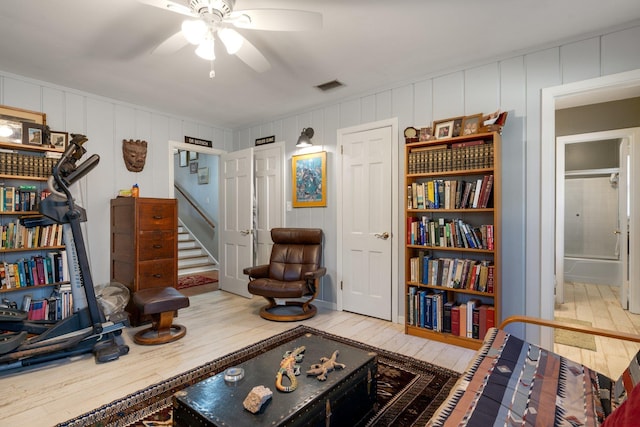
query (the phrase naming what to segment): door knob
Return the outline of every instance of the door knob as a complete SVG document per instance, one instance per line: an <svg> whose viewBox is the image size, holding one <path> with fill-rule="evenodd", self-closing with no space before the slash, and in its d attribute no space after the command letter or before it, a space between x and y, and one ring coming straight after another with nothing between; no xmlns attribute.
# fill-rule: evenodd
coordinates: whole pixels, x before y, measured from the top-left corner
<svg viewBox="0 0 640 427"><path fill-rule="evenodd" d="M374 236L378 238L384 239L384 240L388 239L390 235L389 234L388 232L385 232L381 233L375 233Z"/></svg>
<svg viewBox="0 0 640 427"><path fill-rule="evenodd" d="M244 236L249 235L251 232L251 230L240 230L240 233Z"/></svg>

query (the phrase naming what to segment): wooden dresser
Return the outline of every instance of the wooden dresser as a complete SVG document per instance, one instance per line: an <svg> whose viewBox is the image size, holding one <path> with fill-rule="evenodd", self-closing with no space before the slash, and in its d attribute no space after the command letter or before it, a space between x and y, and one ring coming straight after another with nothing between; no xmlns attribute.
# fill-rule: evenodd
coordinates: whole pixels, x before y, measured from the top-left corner
<svg viewBox="0 0 640 427"><path fill-rule="evenodd" d="M111 223L110 227L111 237L111 280L121 283L128 287L132 294L140 289L169 286L176 287L177 283L177 199L143 198L122 197L111 200ZM136 325L141 323L140 315L131 301L126 309L131 315L131 324Z"/></svg>

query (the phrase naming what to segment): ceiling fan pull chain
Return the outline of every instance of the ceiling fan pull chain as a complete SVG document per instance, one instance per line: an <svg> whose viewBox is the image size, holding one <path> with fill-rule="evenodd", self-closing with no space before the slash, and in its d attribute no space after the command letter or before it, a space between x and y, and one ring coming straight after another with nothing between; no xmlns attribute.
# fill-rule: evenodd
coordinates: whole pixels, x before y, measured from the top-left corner
<svg viewBox="0 0 640 427"><path fill-rule="evenodd" d="M212 59L210 62L210 69L209 78L212 79L215 77L214 65L214 61Z"/></svg>

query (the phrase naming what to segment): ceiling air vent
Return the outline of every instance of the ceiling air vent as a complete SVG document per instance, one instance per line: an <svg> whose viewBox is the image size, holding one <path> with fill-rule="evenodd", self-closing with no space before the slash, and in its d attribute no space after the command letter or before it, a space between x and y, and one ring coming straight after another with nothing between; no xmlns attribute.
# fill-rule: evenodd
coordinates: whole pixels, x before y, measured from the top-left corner
<svg viewBox="0 0 640 427"><path fill-rule="evenodd" d="M316 86L316 88L320 89L322 91L327 91L338 88L343 86L345 85L337 80L333 80Z"/></svg>

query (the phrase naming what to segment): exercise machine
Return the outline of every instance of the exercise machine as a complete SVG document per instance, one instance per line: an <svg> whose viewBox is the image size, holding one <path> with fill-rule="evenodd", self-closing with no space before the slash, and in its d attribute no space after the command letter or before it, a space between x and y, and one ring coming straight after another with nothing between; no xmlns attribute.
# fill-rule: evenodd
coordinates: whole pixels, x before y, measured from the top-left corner
<svg viewBox="0 0 640 427"><path fill-rule="evenodd" d="M121 335L123 329L129 325L128 314L123 309L106 317L99 304L91 275L86 248L80 223L86 221L86 210L75 203L70 190L71 186L91 171L99 163L99 155L93 154L81 163L77 162L87 153L83 145L88 140L85 135L71 134L72 138L67 148L53 168L48 184L51 194L41 201L39 211L43 216L20 219L24 227L45 226L56 223L63 224L63 240L67 254L73 305L73 311L70 316L56 322L27 320L27 312L12 308L0 308L0 372L91 352L95 354L96 362L108 362L128 353L129 349Z"/></svg>

